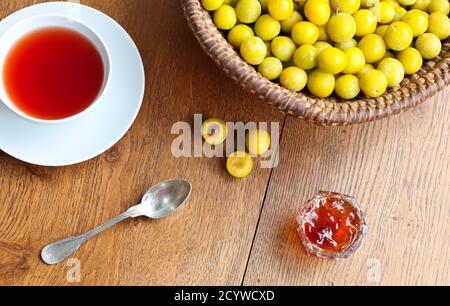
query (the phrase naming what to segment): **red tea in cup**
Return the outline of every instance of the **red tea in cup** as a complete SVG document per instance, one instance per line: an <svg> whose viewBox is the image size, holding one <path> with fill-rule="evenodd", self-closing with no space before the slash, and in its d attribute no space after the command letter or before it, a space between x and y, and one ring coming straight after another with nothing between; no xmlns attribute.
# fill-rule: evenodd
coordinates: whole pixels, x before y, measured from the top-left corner
<svg viewBox="0 0 450 306"><path fill-rule="evenodd" d="M71 117L82 112L94 103L102 90L105 77L105 70L101 54L90 40L77 31L62 27L48 27L33 31L20 39L13 45L6 58L3 71L3 79L6 92L11 100L18 109L32 118L44 120L59 120Z"/></svg>

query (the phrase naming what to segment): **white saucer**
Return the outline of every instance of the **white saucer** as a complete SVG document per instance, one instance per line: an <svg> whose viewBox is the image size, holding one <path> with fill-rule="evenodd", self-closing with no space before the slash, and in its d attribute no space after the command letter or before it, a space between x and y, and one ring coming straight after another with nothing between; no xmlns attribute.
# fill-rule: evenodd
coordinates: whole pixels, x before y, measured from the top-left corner
<svg viewBox="0 0 450 306"><path fill-rule="evenodd" d="M113 65L110 85L102 100L91 111L79 118L69 122L53 125L43 125L29 121L18 116L0 102L0 150L16 158L29 163L45 166L62 166L76 164L98 156L110 148L124 136L136 118L142 103L145 85L145 77L143 64L138 49L130 37L122 27L108 16L92 8L69 2L51 2L28 7L11 15L0 22L0 35L17 22L23 19L42 14L63 14L73 17L76 13L78 18L96 31L102 38L109 49Z"/></svg>

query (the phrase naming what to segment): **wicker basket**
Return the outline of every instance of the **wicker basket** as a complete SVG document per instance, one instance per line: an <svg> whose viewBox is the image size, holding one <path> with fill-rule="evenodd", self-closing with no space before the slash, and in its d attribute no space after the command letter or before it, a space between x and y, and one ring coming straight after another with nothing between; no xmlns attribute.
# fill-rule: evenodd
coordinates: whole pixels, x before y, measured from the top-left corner
<svg viewBox="0 0 450 306"><path fill-rule="evenodd" d="M444 40L442 53L435 60L426 62L421 70L416 74L405 79L398 87L391 89L381 97L375 99L365 98L349 101L342 100L334 96L326 99L319 99L306 92L294 93L264 78L251 66L246 63L228 43L221 32L216 28L209 13L201 7L200 0L182 0L185 15L190 27L204 50L228 76L247 90L257 95L262 99L275 106L285 113L302 118L307 121L323 125L341 125L368 122L403 112L420 104L437 93L450 83L450 39Z"/></svg>

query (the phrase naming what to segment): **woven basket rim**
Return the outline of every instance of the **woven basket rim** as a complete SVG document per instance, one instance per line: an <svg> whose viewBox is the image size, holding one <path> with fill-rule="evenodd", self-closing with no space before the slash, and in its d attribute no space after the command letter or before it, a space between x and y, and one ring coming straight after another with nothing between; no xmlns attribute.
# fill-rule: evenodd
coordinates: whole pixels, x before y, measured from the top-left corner
<svg viewBox="0 0 450 306"><path fill-rule="evenodd" d="M378 98L361 98L349 101L343 100L334 96L324 99L317 98L304 91L297 93L290 91L275 83L270 81L259 74L254 67L246 63L226 40L222 33L216 28L210 15L201 5L200 0L181 0L185 16L192 31L203 49L216 63L222 71L245 89L279 109L284 113L301 118L306 121L322 125L342 125L362 123L376 120L400 113L417 106L436 94L450 84L450 39L444 40L442 53L434 60L425 62L418 74L407 76L399 86L389 90L382 96Z"/></svg>

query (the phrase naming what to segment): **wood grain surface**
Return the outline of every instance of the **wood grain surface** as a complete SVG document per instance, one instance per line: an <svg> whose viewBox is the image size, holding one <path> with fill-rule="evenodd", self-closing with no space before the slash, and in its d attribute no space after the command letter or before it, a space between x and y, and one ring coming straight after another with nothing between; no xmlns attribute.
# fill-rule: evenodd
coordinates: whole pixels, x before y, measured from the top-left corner
<svg viewBox="0 0 450 306"><path fill-rule="evenodd" d="M67 281L68 265L48 267L40 261L39 252L44 245L57 239L84 232L119 214L138 201L148 187L167 178L182 177L193 181L194 192L189 204L171 218L159 221L138 219L125 222L87 243L74 257L81 261L81 285L175 285L344 284L450 284L450 222L450 144L449 140L450 116L449 89L417 109L393 118L365 125L333 129L311 126L284 116L238 88L218 71L213 62L204 55L187 27L178 1L148 0L90 0L81 2L103 11L118 21L130 33L141 51L147 74L146 95L142 109L133 127L122 140L106 153L86 163L65 168L47 168L25 164L0 152L0 285L74 285ZM195 112L229 121L285 122L280 150L281 161L277 169L256 169L248 179L234 180L226 174L223 159L192 158L176 159L171 154L171 126L178 121L192 122ZM308 258L302 250L295 228L294 217L301 204L320 189L339 191L354 195L359 199L367 215L370 231L360 251L350 260L336 263ZM3 0L0 4L0 18L29 5L43 1Z"/></svg>

